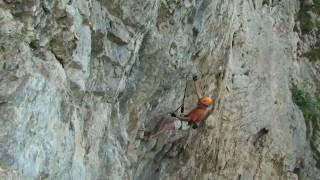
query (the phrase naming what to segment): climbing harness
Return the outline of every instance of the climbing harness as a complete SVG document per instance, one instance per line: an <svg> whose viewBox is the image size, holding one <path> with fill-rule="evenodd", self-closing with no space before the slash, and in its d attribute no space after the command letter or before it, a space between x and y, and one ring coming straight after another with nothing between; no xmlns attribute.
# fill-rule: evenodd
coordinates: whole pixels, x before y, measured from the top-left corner
<svg viewBox="0 0 320 180"><path fill-rule="evenodd" d="M179 126L178 130L181 130L183 125L182 123L183 123L181 119L180 122L180 128Z"/></svg>
<svg viewBox="0 0 320 180"><path fill-rule="evenodd" d="M195 123L191 121L188 121L188 125L192 127L193 129L197 129L198 127L199 126Z"/></svg>

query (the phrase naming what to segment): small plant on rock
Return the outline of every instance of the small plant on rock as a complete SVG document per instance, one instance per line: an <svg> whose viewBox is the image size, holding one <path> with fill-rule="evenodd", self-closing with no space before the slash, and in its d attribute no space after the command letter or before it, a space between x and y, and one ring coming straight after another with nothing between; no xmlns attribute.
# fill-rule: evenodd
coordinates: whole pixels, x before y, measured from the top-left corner
<svg viewBox="0 0 320 180"><path fill-rule="evenodd" d="M319 60L320 60L320 48L318 47L316 48L314 48L304 54L309 60L313 62Z"/></svg>
<svg viewBox="0 0 320 180"><path fill-rule="evenodd" d="M311 95L304 89L300 89L296 87L294 87L292 91L293 100L299 107L303 113L304 117L306 121L312 121L317 119L320 115L320 102L311 97Z"/></svg>
<svg viewBox="0 0 320 180"><path fill-rule="evenodd" d="M307 132L308 132L312 131L310 139L310 145L313 152L314 157L317 161L317 167L320 168L320 144L319 146L320 139L319 141L320 128L319 123L320 125L320 101L317 100L313 98L312 97L305 89L300 89L296 87L295 86L292 90L292 94L293 100L299 107L303 113L307 127Z"/></svg>

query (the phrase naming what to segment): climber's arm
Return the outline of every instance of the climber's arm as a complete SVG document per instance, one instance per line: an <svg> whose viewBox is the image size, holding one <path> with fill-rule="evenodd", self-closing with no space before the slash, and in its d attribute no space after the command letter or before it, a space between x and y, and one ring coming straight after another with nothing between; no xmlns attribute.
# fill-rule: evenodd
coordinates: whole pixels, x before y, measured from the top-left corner
<svg viewBox="0 0 320 180"><path fill-rule="evenodd" d="M194 83L196 91L196 93L199 99L202 97L201 92L199 85L199 83L197 79L197 77L192 78L194 79Z"/></svg>
<svg viewBox="0 0 320 180"><path fill-rule="evenodd" d="M191 121L191 118L189 117L181 116L177 116L175 117L182 121Z"/></svg>

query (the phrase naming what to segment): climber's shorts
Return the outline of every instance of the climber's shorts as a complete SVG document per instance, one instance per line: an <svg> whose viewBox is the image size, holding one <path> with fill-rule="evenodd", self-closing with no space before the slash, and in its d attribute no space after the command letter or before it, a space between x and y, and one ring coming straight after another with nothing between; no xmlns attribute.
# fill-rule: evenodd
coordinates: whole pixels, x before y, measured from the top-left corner
<svg viewBox="0 0 320 180"><path fill-rule="evenodd" d="M187 121L175 120L174 121L174 125L176 130L187 130L191 127L189 126Z"/></svg>

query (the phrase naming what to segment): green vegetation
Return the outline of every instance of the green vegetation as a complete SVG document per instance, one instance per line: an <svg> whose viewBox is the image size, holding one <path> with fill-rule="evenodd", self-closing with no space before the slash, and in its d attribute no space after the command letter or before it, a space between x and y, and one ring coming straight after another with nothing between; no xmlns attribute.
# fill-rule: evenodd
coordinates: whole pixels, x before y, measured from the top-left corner
<svg viewBox="0 0 320 180"><path fill-rule="evenodd" d="M315 18L312 17L315 16L319 16L320 14L320 0L313 0L313 5L308 4L304 3L304 0L300 0L300 5L301 3L300 9L297 15L297 18L300 23L300 27L302 35L303 34L307 34L317 27L320 29L320 21ZM308 52L304 53L304 56L308 58L311 62L312 61L320 60L320 46L319 48L318 45L312 49ZM319 30L315 33L319 34ZM297 29L296 27L293 29Z"/></svg>
<svg viewBox="0 0 320 180"><path fill-rule="evenodd" d="M301 5L300 10L298 13L298 19L300 22L300 27L303 34L307 34L307 33L311 32L311 31L315 26L319 26L319 23L317 23L313 22L312 18L311 13L320 14L320 0L313 0L314 4L312 5L308 5L303 3L303 1L301 1Z"/></svg>
<svg viewBox="0 0 320 180"><path fill-rule="evenodd" d="M302 171L298 168L299 169L295 169L294 172L294 173L298 175L298 180L304 180L305 179L304 176L303 171Z"/></svg>
<svg viewBox="0 0 320 180"><path fill-rule="evenodd" d="M296 87L294 87L292 91L293 100L300 108L303 113L304 117L307 122L310 121L315 121L320 115L320 102L312 98L308 92L304 89L299 89Z"/></svg>
<svg viewBox="0 0 320 180"><path fill-rule="evenodd" d="M317 161L317 165L316 163L317 168L319 168L320 170L320 153L319 148L318 150L314 142L315 141L312 141L310 142L311 148L314 154L314 157Z"/></svg>
<svg viewBox="0 0 320 180"><path fill-rule="evenodd" d="M312 49L308 52L304 54L310 61L313 61L320 60L320 49L319 47L315 47L317 48Z"/></svg>
<svg viewBox="0 0 320 180"><path fill-rule="evenodd" d="M299 107L303 113L306 122L307 128L307 132L311 131L310 130L308 125L311 123L313 131L312 136L310 140L310 145L313 152L314 157L317 161L317 167L320 168L320 151L317 146L318 141L319 142L318 137L319 139L318 133L320 133L319 120L320 122L320 101L317 100L311 97L311 95L304 89L300 89L296 87L295 86L292 90L292 94L293 100Z"/></svg>
<svg viewBox="0 0 320 180"><path fill-rule="evenodd" d="M320 0L313 0L313 1L315 5L316 6L320 6Z"/></svg>
<svg viewBox="0 0 320 180"><path fill-rule="evenodd" d="M300 27L303 34L305 34L311 32L311 31L314 27L314 22L313 24L312 18L310 14L310 10L311 10L313 6L307 5L303 5L303 7L302 5L298 14L298 19L300 23Z"/></svg>

